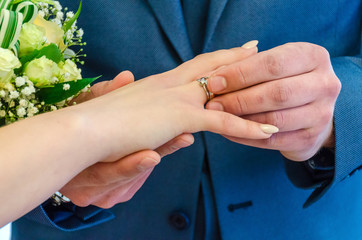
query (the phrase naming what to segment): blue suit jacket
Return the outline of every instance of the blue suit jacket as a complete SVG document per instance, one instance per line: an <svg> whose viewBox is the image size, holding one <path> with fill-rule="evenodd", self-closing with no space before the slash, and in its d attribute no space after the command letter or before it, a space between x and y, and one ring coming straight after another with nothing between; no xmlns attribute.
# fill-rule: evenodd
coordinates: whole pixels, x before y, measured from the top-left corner
<svg viewBox="0 0 362 240"><path fill-rule="evenodd" d="M335 114L336 148L334 177L332 183L325 184L313 194L312 201L324 196L306 209L301 208L315 187L302 165L286 172L284 160L279 152L254 148L237 144L211 133L195 134L196 141L194 145L164 159L133 199L128 202L120 204L109 210L103 210L95 207L81 208L70 205L52 209L47 202L13 224L13 239L192 239L194 235L200 188L205 209L205 224L209 226L218 223L222 239L362 239L362 176L355 171L362 165L362 121L360 117L362 111L361 0L251 0L211 0L203 20L199 18L204 15L183 12L179 0L110 0L104 1L88 0L83 2L83 10L78 24L85 29L87 60L83 75L90 76L104 75L104 79L111 79L122 70L131 70L137 79L171 69L192 58L198 53L239 46L250 40L256 39L260 41L259 48L262 51L287 42L302 41L315 43L325 47L330 53L334 69L342 84L342 90L337 102ZM186 26L191 27L193 22L203 21L205 26L198 36L189 31ZM77 6L77 0L62 1L63 5L75 10ZM202 170L206 158L210 173L206 176ZM294 186L292 181L312 188L304 189ZM200 43L200 50L193 48L196 39Z"/></svg>

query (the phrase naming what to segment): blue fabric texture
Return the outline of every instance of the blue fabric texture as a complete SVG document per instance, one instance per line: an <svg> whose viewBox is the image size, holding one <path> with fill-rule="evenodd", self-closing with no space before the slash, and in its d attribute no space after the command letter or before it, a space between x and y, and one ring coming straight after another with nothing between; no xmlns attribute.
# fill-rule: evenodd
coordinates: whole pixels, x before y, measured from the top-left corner
<svg viewBox="0 0 362 240"><path fill-rule="evenodd" d="M304 41L321 45L329 51L335 73L342 82L342 90L336 104L335 117L336 152L335 157L335 174L332 180L313 193L313 204L304 210L302 206L315 190L296 187L288 177L297 179L301 186L318 186L301 167L285 168L284 159L278 151L265 150L236 144L218 135L208 132L195 134L195 144L163 159L137 194L129 201L104 211L94 207L80 208L71 205L61 208L53 208L44 204L13 224L12 239L193 239L195 235L196 216L201 184L205 200L205 222L209 229L217 223L222 239L361 239L362 233L362 177L357 170L362 164L362 123L361 118L362 100L361 21L361 0L339 0L274 0L210 0L207 8L208 16L194 14L187 5L193 1L143 0L102 1L88 0L83 2L83 8L79 23L85 30L86 50L88 56L82 73L86 77L103 75L102 80L112 79L120 70L131 70L137 79L169 70L194 57L196 51L206 52L239 46L253 39L259 40L259 50L263 51L288 42ZM170 219L170 214L176 211L187 218L188 228L178 230ZM205 23L205 32L190 35L192 20ZM61 2L72 9L77 9L77 1L67 0ZM208 178L202 178L202 166L206 160L208 164ZM202 45L195 44L198 37Z"/></svg>

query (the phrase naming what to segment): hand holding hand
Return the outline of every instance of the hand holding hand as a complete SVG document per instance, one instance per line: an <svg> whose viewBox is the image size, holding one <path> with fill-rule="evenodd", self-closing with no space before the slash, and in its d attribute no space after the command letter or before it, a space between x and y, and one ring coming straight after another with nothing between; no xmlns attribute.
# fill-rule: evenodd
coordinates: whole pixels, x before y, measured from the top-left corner
<svg viewBox="0 0 362 240"><path fill-rule="evenodd" d="M252 121L242 119L231 114L217 111L204 110L204 105L206 101L206 96L204 90L195 79L199 78L207 73L214 71L222 66L234 63L255 54L257 49L236 48L229 50L223 50L201 55L168 72L143 79L103 96L74 107L75 112L80 118L80 122L86 121L87 129L94 129L93 136L101 144L94 149L101 148L102 152L109 153L101 158L110 161L114 161L128 154L145 149L154 149L182 133L192 133L200 131L210 131L240 138L257 139L269 138L273 132L265 131L266 126Z"/></svg>
<svg viewBox="0 0 362 240"><path fill-rule="evenodd" d="M153 151L151 150L144 150L132 154L114 162L106 163L97 163L87 168L77 175L60 190L61 193L70 198L72 202L78 206L84 207L92 204L93 205L104 208L109 208L118 203L125 202L132 198L134 194L138 191L150 174L155 166L160 162L161 158L193 143L194 139L191 134L181 134ZM91 87L89 92L83 93L73 100L72 102L81 103L103 95L133 82L134 78L132 73L128 71L123 71L112 80L98 83Z"/></svg>
<svg viewBox="0 0 362 240"><path fill-rule="evenodd" d="M210 91L216 94L225 94L217 97L207 104L207 109L220 110L237 115L256 122L272 124L278 127L280 131L269 138L257 140L238 138L226 136L236 142L256 147L279 150L286 157L291 160L300 161L311 158L322 146L329 147L334 146L333 123L333 116L334 106L341 87L341 83L334 73L327 50L317 45L306 43L289 43L255 55L219 70L214 73L208 84Z"/></svg>

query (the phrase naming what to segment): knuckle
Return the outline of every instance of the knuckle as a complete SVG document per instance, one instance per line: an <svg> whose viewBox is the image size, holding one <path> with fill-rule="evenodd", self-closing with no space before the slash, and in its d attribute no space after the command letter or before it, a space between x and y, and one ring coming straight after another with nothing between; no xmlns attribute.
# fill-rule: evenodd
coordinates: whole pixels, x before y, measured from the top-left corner
<svg viewBox="0 0 362 240"><path fill-rule="evenodd" d="M221 117L221 121L222 129L226 131L227 132L231 132L233 128L232 123L231 115L227 114L222 114Z"/></svg>
<svg viewBox="0 0 362 240"><path fill-rule="evenodd" d="M326 62L329 66L330 61L330 57L329 53L327 49L321 46L317 45L313 45L313 51L318 61L319 59L319 63L324 64L326 64Z"/></svg>
<svg viewBox="0 0 362 240"><path fill-rule="evenodd" d="M305 129L301 132L301 136L302 148L305 149L313 149L316 144L318 138L316 134L311 130L313 129Z"/></svg>
<svg viewBox="0 0 362 240"><path fill-rule="evenodd" d="M236 70L234 70L235 72L235 76L241 87L248 86L248 85L244 72L243 68L241 64L237 64L234 69Z"/></svg>
<svg viewBox="0 0 362 240"><path fill-rule="evenodd" d="M248 113L249 106L248 105L248 101L245 100L243 96L244 95L238 94L236 94L235 99L236 97L236 102L237 104L235 106L236 109L235 110L236 113L242 115Z"/></svg>
<svg viewBox="0 0 362 240"><path fill-rule="evenodd" d="M339 95L340 91L342 86L340 81L336 76L333 72L332 76L326 79L328 80L325 89L326 87L326 91L328 95L329 96L335 98Z"/></svg>
<svg viewBox="0 0 362 240"><path fill-rule="evenodd" d="M115 205L114 203L107 200L107 201L102 202L98 204L97 203L98 207L105 209L109 209L111 208Z"/></svg>
<svg viewBox="0 0 362 240"><path fill-rule="evenodd" d="M84 195L84 193L76 197L71 199L74 204L80 207L86 207L93 203L92 199L93 200L91 196L90 195L85 193Z"/></svg>
<svg viewBox="0 0 362 240"><path fill-rule="evenodd" d="M334 111L333 108L326 108L322 110L320 115L320 120L321 124L325 125L329 123L332 120Z"/></svg>
<svg viewBox="0 0 362 240"><path fill-rule="evenodd" d="M279 54L267 54L264 59L264 65L266 70L270 75L274 77L282 75L284 71L284 59L285 57L283 53Z"/></svg>
<svg viewBox="0 0 362 240"><path fill-rule="evenodd" d="M271 95L272 101L273 101L277 104L282 105L287 102L289 101L292 96L292 89L288 85L280 83L276 83L274 87L272 88L271 89Z"/></svg>
<svg viewBox="0 0 362 240"><path fill-rule="evenodd" d="M215 67L224 62L231 56L232 57L233 52L228 50L223 49L210 53L205 53L200 55L195 58L198 60L200 60L206 58L210 65Z"/></svg>
<svg viewBox="0 0 362 240"><path fill-rule="evenodd" d="M284 128L286 123L285 122L285 114L281 111L274 111L276 112L272 112L269 116L268 123L278 127L279 129L283 129Z"/></svg>
<svg viewBox="0 0 362 240"><path fill-rule="evenodd" d="M127 194L123 196L120 202L126 202L132 199L134 195L135 194Z"/></svg>

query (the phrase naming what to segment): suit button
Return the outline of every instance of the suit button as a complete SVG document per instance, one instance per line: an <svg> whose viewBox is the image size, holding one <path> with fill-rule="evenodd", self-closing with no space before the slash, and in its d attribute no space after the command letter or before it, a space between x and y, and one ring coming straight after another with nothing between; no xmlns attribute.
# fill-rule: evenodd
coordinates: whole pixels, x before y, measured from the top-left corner
<svg viewBox="0 0 362 240"><path fill-rule="evenodd" d="M171 214L169 218L169 221L172 226L178 230L183 230L187 228L190 224L189 218L188 217L185 213L181 212L175 212Z"/></svg>

